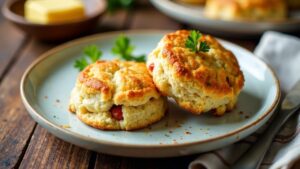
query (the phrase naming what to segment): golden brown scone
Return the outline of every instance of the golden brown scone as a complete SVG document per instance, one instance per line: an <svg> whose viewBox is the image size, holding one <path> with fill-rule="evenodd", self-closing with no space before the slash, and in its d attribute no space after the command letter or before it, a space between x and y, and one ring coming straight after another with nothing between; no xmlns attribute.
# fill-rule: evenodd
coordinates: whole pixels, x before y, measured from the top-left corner
<svg viewBox="0 0 300 169"><path fill-rule="evenodd" d="M178 0L176 1L190 4L205 4L206 0Z"/></svg>
<svg viewBox="0 0 300 169"><path fill-rule="evenodd" d="M143 128L159 120L164 116L166 109L166 100L158 92L153 82L152 78L147 69L145 63L141 63L125 61L114 60L112 61L99 61L86 67L79 75L77 79L76 85L72 91L69 107L70 111L76 114L79 119L85 123L93 127L106 130L130 130Z"/></svg>
<svg viewBox="0 0 300 169"><path fill-rule="evenodd" d="M185 47L185 43L190 32L186 30L181 30L165 35L154 50L148 56L147 66L153 77L154 82L163 95L172 97L183 108L195 114L200 114L207 111L214 110L215 115L222 115L227 111L233 109L236 103L239 94L244 84L244 78L237 61L233 53L227 50L212 37L208 35L203 35L201 40L206 41L210 48L209 52L202 52L196 53L191 51Z"/></svg>
<svg viewBox="0 0 300 169"><path fill-rule="evenodd" d="M217 19L227 20L248 21L276 20L280 20L284 19L287 15L285 0L207 0L205 8L204 15L210 18Z"/></svg>
<svg viewBox="0 0 300 169"><path fill-rule="evenodd" d="M299 9L300 7L300 0L287 0L288 6L290 9Z"/></svg>

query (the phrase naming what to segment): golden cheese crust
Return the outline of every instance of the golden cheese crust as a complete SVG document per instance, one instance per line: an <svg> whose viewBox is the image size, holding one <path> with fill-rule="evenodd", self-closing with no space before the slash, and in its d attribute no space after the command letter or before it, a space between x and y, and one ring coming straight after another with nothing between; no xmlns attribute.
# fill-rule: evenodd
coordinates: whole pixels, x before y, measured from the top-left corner
<svg viewBox="0 0 300 169"><path fill-rule="evenodd" d="M144 127L162 118L166 109L165 99L159 94L147 69L145 63L141 63L125 61L114 60L112 61L99 61L86 67L79 75L76 82L76 85L71 94L70 104L69 107L70 111L76 113L79 119L91 126L102 129L115 130L130 130ZM113 118L110 111L113 106L122 106L124 120L121 121ZM133 125L134 120L130 120L132 115L141 117L136 117L139 121L138 125ZM150 110L149 107L153 106L157 111ZM136 111L136 113L132 113L132 111Z"/></svg>
<svg viewBox="0 0 300 169"><path fill-rule="evenodd" d="M270 20L282 20L287 17L287 12L286 5L284 0L207 0L204 13L207 17L215 19L230 20L240 20L249 21Z"/></svg>
<svg viewBox="0 0 300 169"><path fill-rule="evenodd" d="M173 97L181 107L193 113L198 114L214 109L218 115L222 115L226 110L230 110L234 107L238 95L244 84L244 78L237 61L233 53L227 50L212 37L208 35L203 35L201 40L206 41L210 48L209 52L202 52L196 53L191 51L185 47L185 42L190 32L186 30L181 30L165 35L157 46L148 57L147 66L153 77L154 82L162 94Z"/></svg>

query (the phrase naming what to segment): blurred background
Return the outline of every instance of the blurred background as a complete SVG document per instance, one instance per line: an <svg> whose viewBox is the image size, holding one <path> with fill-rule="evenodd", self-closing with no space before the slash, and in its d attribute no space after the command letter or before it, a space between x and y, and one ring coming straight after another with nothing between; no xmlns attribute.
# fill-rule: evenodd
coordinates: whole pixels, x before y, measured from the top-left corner
<svg viewBox="0 0 300 169"><path fill-rule="evenodd" d="M104 33L110 31L145 29L173 30L182 29L198 29L202 32L223 38L253 51L265 31L274 30L300 37L300 22L299 7L300 0L249 0L242 4L237 3L232 0L226 0L227 4L222 0L210 0L209 6L201 1L193 0L88 0L81 1L85 10L84 18L79 14L77 19L71 15L65 16L61 15L45 17L55 19L45 21L36 11L39 7L28 5L27 14L24 0L0 0L2 11L0 18L0 120L0 137L1 141L0 152L0 168L10 168L17 167L30 168L40 162L43 157L43 167L57 165L62 167L71 165L80 168L99 168L103 166L107 168L117 168L121 166L125 168L186 168L191 161L195 159L195 155L177 158L157 159L141 159L111 156L97 153L72 145L53 136L31 119L20 100L19 86L21 77L27 67L44 52L60 44L76 38L98 33ZM80 5L76 3L72 5L76 15L82 12ZM48 7L45 11L52 11ZM70 20L63 20L70 17Z"/></svg>

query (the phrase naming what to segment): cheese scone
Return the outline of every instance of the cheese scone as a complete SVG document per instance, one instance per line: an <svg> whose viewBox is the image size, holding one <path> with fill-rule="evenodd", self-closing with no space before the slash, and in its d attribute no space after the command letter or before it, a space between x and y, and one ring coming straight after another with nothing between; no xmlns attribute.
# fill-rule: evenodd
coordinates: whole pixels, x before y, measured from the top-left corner
<svg viewBox="0 0 300 169"><path fill-rule="evenodd" d="M184 47L190 32L186 30L181 30L165 35L154 50L148 55L147 66L149 71L152 75L155 85L163 95L174 98L181 108L185 109L194 114L200 114L212 110L217 115L222 115L227 111L232 110L235 106L239 94L244 84L244 78L234 54L226 49L214 38L208 35L203 35L200 41L205 41L210 46L210 50L207 52L193 52L188 48Z"/></svg>
<svg viewBox="0 0 300 169"><path fill-rule="evenodd" d="M114 61L99 61L86 67L78 76L75 87L72 91L69 106L69 110L74 113L83 122L93 127L105 130L131 130L143 128L151 124L160 120L164 116L167 107L166 100L157 90L153 82L152 78L147 69L145 63L142 63L126 61L112 60Z"/></svg>
<svg viewBox="0 0 300 169"><path fill-rule="evenodd" d="M204 12L204 15L210 18L217 19L227 20L248 21L282 20L287 16L286 4L284 0L207 0Z"/></svg>

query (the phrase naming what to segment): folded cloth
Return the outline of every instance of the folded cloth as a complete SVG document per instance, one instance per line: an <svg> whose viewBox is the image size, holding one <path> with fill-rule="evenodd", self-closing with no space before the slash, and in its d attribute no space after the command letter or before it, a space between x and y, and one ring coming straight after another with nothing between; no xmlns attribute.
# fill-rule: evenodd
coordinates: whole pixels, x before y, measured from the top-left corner
<svg viewBox="0 0 300 169"><path fill-rule="evenodd" d="M283 95L300 79L300 39L292 36L276 32L268 31L262 37L254 52L256 56L260 57L274 69L279 78ZM296 161L300 159L300 116L297 112L282 128L273 141L260 167L262 169L270 168L273 169L286 169L291 168ZM254 143L259 135L266 127L265 125L255 133L244 139L236 143L214 151L200 154L199 157L190 163L189 169L229 169L232 164L238 160L241 155Z"/></svg>

